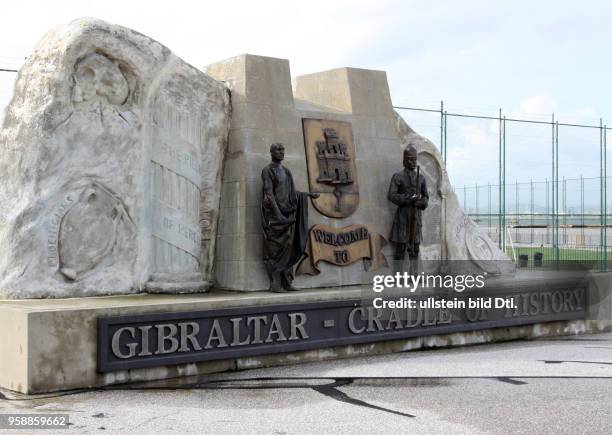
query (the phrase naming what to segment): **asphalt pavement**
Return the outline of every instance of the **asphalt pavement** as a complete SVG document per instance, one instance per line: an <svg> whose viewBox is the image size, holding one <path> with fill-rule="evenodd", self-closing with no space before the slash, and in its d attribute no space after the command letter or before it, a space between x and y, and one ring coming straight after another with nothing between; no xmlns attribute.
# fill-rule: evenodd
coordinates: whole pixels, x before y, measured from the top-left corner
<svg viewBox="0 0 612 435"><path fill-rule="evenodd" d="M289 434L294 433L451 433L551 433L612 433L612 333L608 333L400 353L391 355L349 359L193 377L83 392L72 392L35 396L22 396L0 390L0 413L69 414L71 433L233 433Z"/></svg>

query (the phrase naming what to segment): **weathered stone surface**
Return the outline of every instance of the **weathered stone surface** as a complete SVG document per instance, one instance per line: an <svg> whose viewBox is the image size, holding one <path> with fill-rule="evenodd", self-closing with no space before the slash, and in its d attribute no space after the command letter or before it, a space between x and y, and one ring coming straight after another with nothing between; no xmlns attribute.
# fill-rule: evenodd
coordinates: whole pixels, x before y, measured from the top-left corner
<svg viewBox="0 0 612 435"><path fill-rule="evenodd" d="M262 191L261 171L270 161L270 145L274 142L283 142L286 151L284 163L292 172L297 189L304 192L307 182L300 117L294 107L289 62L285 60L246 54L203 67L205 72L228 86L232 93L232 120L230 129L228 149L223 176L222 198L219 212L223 233L218 235L215 265L217 286L239 290L268 290L269 282L262 261L262 247L263 243L260 212Z"/></svg>
<svg viewBox="0 0 612 435"><path fill-rule="evenodd" d="M65 297L133 293L141 290L196 291L208 288L212 273L221 173L229 125L229 97L226 87L178 58L162 45L137 32L97 20L81 19L47 32L19 73L12 101L8 107L0 137L0 247L0 298Z"/></svg>

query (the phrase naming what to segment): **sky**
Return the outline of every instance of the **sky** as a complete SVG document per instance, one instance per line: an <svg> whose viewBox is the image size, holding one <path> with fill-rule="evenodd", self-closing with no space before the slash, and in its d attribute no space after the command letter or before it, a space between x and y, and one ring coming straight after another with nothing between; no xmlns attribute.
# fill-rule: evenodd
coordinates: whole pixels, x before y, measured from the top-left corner
<svg viewBox="0 0 612 435"><path fill-rule="evenodd" d="M81 17L94 17L134 29L164 44L186 61L198 67L244 53L290 59L292 76L346 66L386 70L394 106L437 108L443 99L448 112L496 116L500 107L507 116L549 121L553 112L560 122L598 124L601 117L612 126L612 87L610 81L612 66L612 2L600 1L412 1L377 0L193 1L151 2L106 0L98 2L64 0L46 1L22 1L3 4L0 22L0 68L17 69L47 29ZM448 118L448 170L454 186L497 183L497 122ZM550 126L507 124L507 181L544 181L551 173ZM599 130L560 127L560 178L599 177ZM438 145L440 115L401 111L408 124ZM15 73L0 72L0 110L10 102Z"/></svg>

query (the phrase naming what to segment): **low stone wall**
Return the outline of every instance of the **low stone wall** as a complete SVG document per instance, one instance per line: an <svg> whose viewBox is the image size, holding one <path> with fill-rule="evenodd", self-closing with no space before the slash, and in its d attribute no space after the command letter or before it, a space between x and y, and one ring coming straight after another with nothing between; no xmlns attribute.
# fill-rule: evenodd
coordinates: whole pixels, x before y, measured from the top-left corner
<svg viewBox="0 0 612 435"><path fill-rule="evenodd" d="M216 292L196 295L139 295L53 300L0 300L0 387L29 394L75 389L100 387L117 384L227 371L284 365L305 362L390 353L426 348L467 345L518 339L612 331L610 292L609 286L611 275L599 275L590 282L588 289L588 304L584 319L528 324L433 335L425 330L421 336L359 344L346 344L315 349L247 356L210 361L113 371L99 374L97 365L98 331L98 319L116 316L135 316L144 314L179 313L237 308L241 311L261 307L335 301L346 301L361 298L362 288L327 289L307 290L285 294ZM522 291L539 291L567 287L567 279L540 276L502 281L499 286Z"/></svg>

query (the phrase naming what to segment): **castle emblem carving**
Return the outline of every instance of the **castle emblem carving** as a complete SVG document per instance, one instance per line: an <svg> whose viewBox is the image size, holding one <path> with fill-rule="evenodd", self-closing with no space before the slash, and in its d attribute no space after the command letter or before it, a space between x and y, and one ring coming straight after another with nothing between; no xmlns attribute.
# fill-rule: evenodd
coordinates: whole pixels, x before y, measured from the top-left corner
<svg viewBox="0 0 612 435"><path fill-rule="evenodd" d="M303 119L303 125L307 162L310 192L320 194L318 198L312 200L315 208L323 215L334 218L345 218L352 214L357 208L359 201L359 195L355 162L355 151L351 124L347 122L312 119Z"/></svg>

